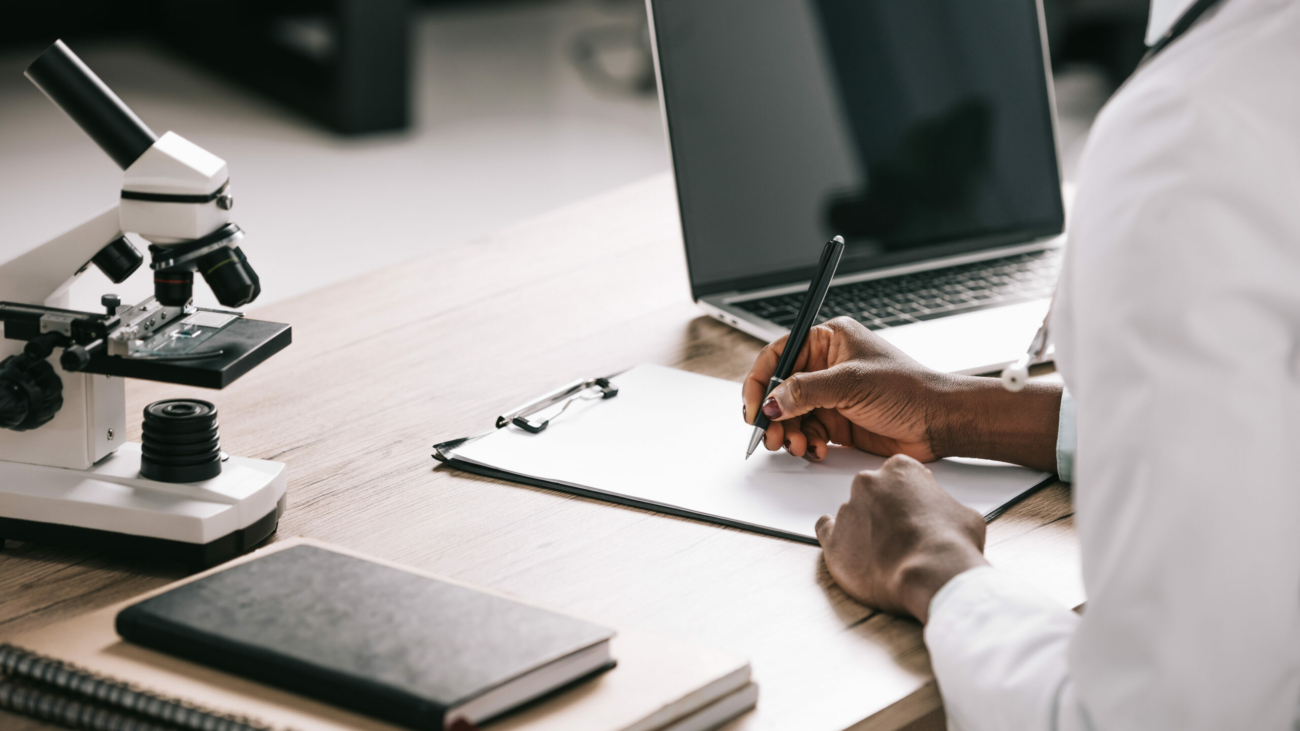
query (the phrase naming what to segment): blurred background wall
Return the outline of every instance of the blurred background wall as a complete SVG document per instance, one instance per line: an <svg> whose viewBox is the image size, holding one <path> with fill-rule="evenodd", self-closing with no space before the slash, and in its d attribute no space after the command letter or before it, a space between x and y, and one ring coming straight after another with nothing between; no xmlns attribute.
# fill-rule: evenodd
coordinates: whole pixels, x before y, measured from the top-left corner
<svg viewBox="0 0 1300 731"><path fill-rule="evenodd" d="M228 160L237 202L235 219L249 234L244 247L263 278L266 303L447 246L472 245L476 237L561 205L669 169L651 62L642 0L44 0L37 3L0 0L0 155L0 257L22 251L115 203L121 171L21 75L27 63L55 38L62 38L158 133L172 129ZM1056 85L1064 175L1071 180L1093 116L1141 57L1148 0L1044 0ZM74 305L95 310L109 284L93 269L74 290ZM146 277L138 276L116 290L131 302L151 293Z"/></svg>

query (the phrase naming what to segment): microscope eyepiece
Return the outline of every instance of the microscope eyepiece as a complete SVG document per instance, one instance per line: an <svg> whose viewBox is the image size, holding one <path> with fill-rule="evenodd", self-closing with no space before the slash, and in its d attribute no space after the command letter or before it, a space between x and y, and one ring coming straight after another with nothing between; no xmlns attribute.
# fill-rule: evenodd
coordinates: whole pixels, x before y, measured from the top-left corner
<svg viewBox="0 0 1300 731"><path fill-rule="evenodd" d="M116 284L122 283L136 271L143 261L143 256L126 237L122 236L111 242L98 252L91 260L109 280Z"/></svg>
<svg viewBox="0 0 1300 731"><path fill-rule="evenodd" d="M61 41L56 41L27 68L25 74L38 88L70 117L124 170L154 144L158 137L106 86L104 82Z"/></svg>

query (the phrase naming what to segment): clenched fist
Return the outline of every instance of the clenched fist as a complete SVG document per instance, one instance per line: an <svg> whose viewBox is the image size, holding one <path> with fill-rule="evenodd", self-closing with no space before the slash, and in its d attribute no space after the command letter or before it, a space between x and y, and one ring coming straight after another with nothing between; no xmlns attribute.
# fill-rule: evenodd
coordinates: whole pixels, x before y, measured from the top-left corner
<svg viewBox="0 0 1300 731"><path fill-rule="evenodd" d="M970 568L984 565L985 520L978 512L960 504L938 485L930 471L915 459L899 455L891 458L877 471L863 471L854 480L849 501L842 505L835 517L823 516L815 526L831 576L850 596L869 606L898 614L910 615L925 623L931 599L947 581Z"/></svg>

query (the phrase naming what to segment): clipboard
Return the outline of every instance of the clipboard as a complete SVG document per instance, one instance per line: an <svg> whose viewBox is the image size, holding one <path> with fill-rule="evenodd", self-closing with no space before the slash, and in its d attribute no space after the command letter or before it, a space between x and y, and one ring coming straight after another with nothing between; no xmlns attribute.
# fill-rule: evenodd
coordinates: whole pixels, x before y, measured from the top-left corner
<svg viewBox="0 0 1300 731"><path fill-rule="evenodd" d="M497 418L497 428L482 435L439 443L433 447L433 458L445 465L472 474L818 546L814 530L817 516L833 513L847 500L853 475L862 469L876 469L885 459L846 447L833 447L825 459L815 463L781 452L760 452L747 462L743 455L751 427L733 414L740 384L647 363L613 376L574 381ZM989 520L1055 479L1050 474L1021 467L980 460L945 459L928 465L941 485L962 502L980 511ZM674 440L710 446L682 454L660 446ZM661 428L670 423L679 431L666 441Z"/></svg>

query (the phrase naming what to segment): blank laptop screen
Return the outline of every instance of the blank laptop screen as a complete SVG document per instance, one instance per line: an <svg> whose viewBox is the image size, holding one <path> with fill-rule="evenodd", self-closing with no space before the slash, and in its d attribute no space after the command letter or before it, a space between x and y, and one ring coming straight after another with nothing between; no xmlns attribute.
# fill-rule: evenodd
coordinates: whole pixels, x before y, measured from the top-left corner
<svg viewBox="0 0 1300 731"><path fill-rule="evenodd" d="M1064 220L1044 52L1036 0L651 0L656 47L693 292L696 297L808 280L826 238L841 233L849 244L839 272L843 274L1028 241L1061 232Z"/></svg>

